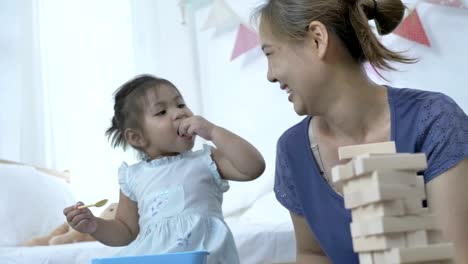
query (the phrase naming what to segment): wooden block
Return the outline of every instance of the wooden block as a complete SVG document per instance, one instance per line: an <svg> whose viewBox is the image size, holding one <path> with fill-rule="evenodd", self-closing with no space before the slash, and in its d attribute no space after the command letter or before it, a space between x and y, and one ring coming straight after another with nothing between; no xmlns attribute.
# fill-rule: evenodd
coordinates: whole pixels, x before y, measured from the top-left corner
<svg viewBox="0 0 468 264"><path fill-rule="evenodd" d="M418 184L418 177L419 177L414 171L394 170L384 170L380 171L378 170L371 173L374 175L378 175L379 179L381 179L381 183L386 184L402 184L413 185Z"/></svg>
<svg viewBox="0 0 468 264"><path fill-rule="evenodd" d="M396 149L395 144L392 140L387 142L376 143L356 145L346 146L341 147L338 149L339 159L341 160L345 159L349 159L362 154L369 153L396 153Z"/></svg>
<svg viewBox="0 0 468 264"><path fill-rule="evenodd" d="M420 193L415 193L417 194L413 197L404 199L405 214L410 215L424 215L429 213L428 209L422 207L422 199L420 196L416 196L416 195L420 195Z"/></svg>
<svg viewBox="0 0 468 264"><path fill-rule="evenodd" d="M423 262L422 263L427 264L443 264L447 262L445 261L425 261ZM417 262L420 264L421 264L421 263L421 262Z"/></svg>
<svg viewBox="0 0 468 264"><path fill-rule="evenodd" d="M357 157L354 161L354 167L356 175L362 174L376 170L399 170L420 171L426 168L427 164L426 157L424 153L411 154L403 154L397 153L399 154L377 156L365 157Z"/></svg>
<svg viewBox="0 0 468 264"><path fill-rule="evenodd" d="M441 230L440 229L437 229L433 230L427 230L428 242L429 244L433 244L448 243L448 241L444 236Z"/></svg>
<svg viewBox="0 0 468 264"><path fill-rule="evenodd" d="M359 222L351 222L351 233L352 237L356 237L387 234L391 233L395 233L413 231L429 229L436 229L435 216L431 215L424 216L413 216L391 217L376 217L372 218L360 219Z"/></svg>
<svg viewBox="0 0 468 264"><path fill-rule="evenodd" d="M399 264L403 262L390 262L392 261L387 258L388 254L389 256L390 250L385 250L387 251L373 251L372 254L373 263L384 264L392 263L393 264ZM419 264L423 264L421 263L428 264L453 264L455 263L451 260L441 260L437 261L432 261L416 262ZM362 254L364 253L359 253Z"/></svg>
<svg viewBox="0 0 468 264"><path fill-rule="evenodd" d="M353 180L343 182L343 194L346 195L358 191L366 190L377 189L379 185L389 184L398 185L407 185L414 186L416 191L422 195L424 195L424 191L421 191L420 186L416 186L417 181L417 177L415 173L400 171L374 171L368 174L364 174L357 178L353 178Z"/></svg>
<svg viewBox="0 0 468 264"><path fill-rule="evenodd" d="M388 263L388 262L386 258L386 253L388 250L386 251L376 251L372 252L373 259L374 263L383 264Z"/></svg>
<svg viewBox="0 0 468 264"><path fill-rule="evenodd" d="M408 232L405 234L407 247L419 247L428 245L429 240L428 239L427 231L425 230L419 230L417 231L412 231Z"/></svg>
<svg viewBox="0 0 468 264"><path fill-rule="evenodd" d="M405 206L403 200L394 200L392 201L387 201L376 203L366 205L359 207L354 208L351 212L353 221L357 222L361 219L365 218L383 216L399 216L404 215L406 211Z"/></svg>
<svg viewBox="0 0 468 264"><path fill-rule="evenodd" d="M377 189L371 189L364 191L359 191L348 193L344 196L345 208L350 209L369 204L384 201L403 199L417 199L414 189L414 187L402 185L379 185Z"/></svg>
<svg viewBox="0 0 468 264"><path fill-rule="evenodd" d="M367 253L367 252L365 253L359 253L359 263L362 264L376 264L378 263L373 261L373 257L372 253Z"/></svg>
<svg viewBox="0 0 468 264"><path fill-rule="evenodd" d="M441 244L429 245L421 247L403 248L392 248L386 256L388 263L403 263L424 262L428 261L449 260L453 259L454 255L453 247L451 243Z"/></svg>
<svg viewBox="0 0 468 264"><path fill-rule="evenodd" d="M390 234L374 236L363 237L359 237L353 238L353 250L359 253L364 252L377 251L384 250L397 247L406 247L406 242L405 235L402 233L397 233L393 234Z"/></svg>
<svg viewBox="0 0 468 264"><path fill-rule="evenodd" d="M340 181L352 178L354 175L354 166L353 161L351 161L345 164L339 165L332 167L331 173L332 175L332 181L335 182L340 182Z"/></svg>
<svg viewBox="0 0 468 264"><path fill-rule="evenodd" d="M426 188L423 176L417 176L415 186L420 194L420 196L423 198L421 199L426 199Z"/></svg>

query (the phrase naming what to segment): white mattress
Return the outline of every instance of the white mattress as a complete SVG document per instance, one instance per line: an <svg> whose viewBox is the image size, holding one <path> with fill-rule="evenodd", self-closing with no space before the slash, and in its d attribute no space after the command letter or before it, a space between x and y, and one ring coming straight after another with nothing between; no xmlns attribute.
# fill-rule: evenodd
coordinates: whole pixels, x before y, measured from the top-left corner
<svg viewBox="0 0 468 264"><path fill-rule="evenodd" d="M239 217L225 219L233 233L239 253L242 264L255 264L270 263L293 262L295 258L295 242L293 228L288 213L282 207L278 205L272 193L270 193L258 199L252 207ZM98 242L84 242L80 243L54 246L28 247L0 247L0 264L90 264L92 258L98 258L111 256L119 249L114 247L108 247L103 245Z"/></svg>

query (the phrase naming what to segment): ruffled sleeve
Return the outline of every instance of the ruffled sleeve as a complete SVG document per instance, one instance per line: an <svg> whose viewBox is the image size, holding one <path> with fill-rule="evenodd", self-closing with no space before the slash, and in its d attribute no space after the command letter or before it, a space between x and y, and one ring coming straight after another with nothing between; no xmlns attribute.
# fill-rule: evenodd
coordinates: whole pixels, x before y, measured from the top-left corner
<svg viewBox="0 0 468 264"><path fill-rule="evenodd" d="M130 167L124 162L123 162L119 169L118 174L118 178L121 191L121 192L131 200L136 202L136 198L131 189L131 180L129 176L130 174Z"/></svg>
<svg viewBox="0 0 468 264"><path fill-rule="evenodd" d="M468 157L468 117L458 105L448 96L442 94L438 94L426 102L420 115L418 126L418 141L422 150L426 154L428 161L428 166L424 173L425 182L428 182L456 165L465 158Z"/></svg>
<svg viewBox="0 0 468 264"><path fill-rule="evenodd" d="M213 160L211 156L212 152L212 148L210 145L204 144L203 147L203 151L204 159L208 166L212 176L214 180L215 185L223 192L226 192L230 188L229 184L227 180L222 179L215 162Z"/></svg>

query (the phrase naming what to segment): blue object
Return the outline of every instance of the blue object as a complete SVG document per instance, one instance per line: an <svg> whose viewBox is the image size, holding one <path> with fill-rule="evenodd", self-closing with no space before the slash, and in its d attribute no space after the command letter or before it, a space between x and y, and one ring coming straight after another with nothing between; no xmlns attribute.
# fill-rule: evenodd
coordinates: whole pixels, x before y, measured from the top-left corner
<svg viewBox="0 0 468 264"><path fill-rule="evenodd" d="M92 259L92 264L164 264L168 263L173 264L206 264L208 252L204 251L189 251L191 252L170 253L166 254L150 255L136 256L122 257L106 258Z"/></svg>

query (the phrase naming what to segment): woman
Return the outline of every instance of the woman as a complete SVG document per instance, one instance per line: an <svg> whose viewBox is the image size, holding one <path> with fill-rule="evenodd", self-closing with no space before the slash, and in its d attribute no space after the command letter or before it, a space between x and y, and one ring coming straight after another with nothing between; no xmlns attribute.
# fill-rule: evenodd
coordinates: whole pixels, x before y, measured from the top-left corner
<svg viewBox="0 0 468 264"><path fill-rule="evenodd" d="M279 0L271 0L258 8L254 14L260 18L260 34L263 50L268 60L268 81L279 83L281 89L287 92L297 114L307 116L304 120L287 130L278 141L275 190L278 201L289 210L294 225L297 243L297 263L358 263L358 257L353 251L349 225L351 220L350 212L344 208L344 203L338 189L329 181L331 168L339 163L337 149L341 146L387 141L395 141L398 152L422 152L426 154L429 167L423 172L426 185L428 206L437 214L446 238L454 242L458 263L468 263L468 228L468 192L464 191L468 183L468 117L452 99L443 94L411 89L399 89L374 84L367 76L362 64L367 61L378 69L393 70L391 62L410 63L414 61L384 47L372 32L367 20L375 20L379 34L387 34L393 31L403 18L404 6L400 0Z"/></svg>

